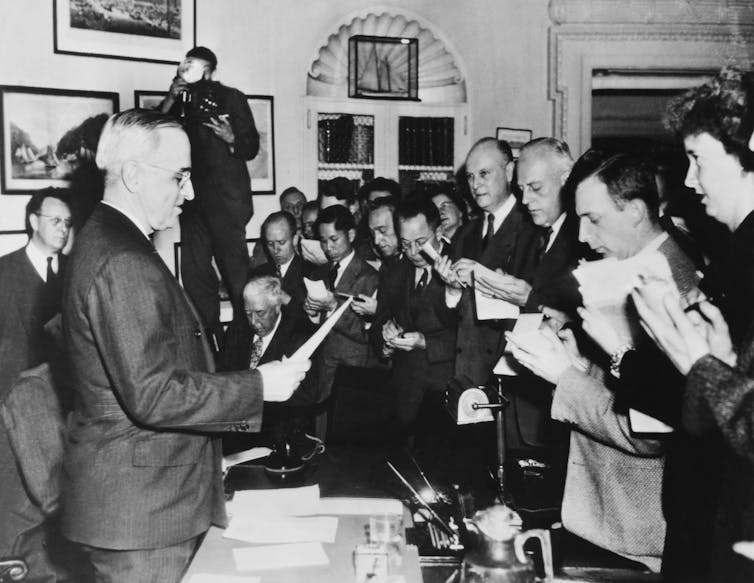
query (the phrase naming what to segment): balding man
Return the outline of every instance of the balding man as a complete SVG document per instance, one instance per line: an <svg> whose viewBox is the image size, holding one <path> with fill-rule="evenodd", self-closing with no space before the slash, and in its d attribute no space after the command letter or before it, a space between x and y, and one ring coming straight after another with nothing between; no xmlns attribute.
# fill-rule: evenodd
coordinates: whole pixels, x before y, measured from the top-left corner
<svg viewBox="0 0 754 583"><path fill-rule="evenodd" d="M305 195L296 187L292 186L285 189L280 195L279 200L281 210L289 213L294 217L296 224L296 229L299 235L301 234L302 224L302 216L303 208L307 200Z"/></svg>
<svg viewBox="0 0 754 583"><path fill-rule="evenodd" d="M471 148L466 160L467 179L475 202L483 212L482 216L464 225L459 232L452 250L452 262L444 258L440 259L435 266L446 285L446 302L449 308L457 308L459 318L455 367L455 375L476 385L486 384L504 346L503 330L512 326L512 321L480 321L476 319L472 275L477 263L493 270L499 268L505 273L530 284L533 276L537 258L536 247L539 237L537 229L529 221L525 210L512 195L510 184L515 166L509 144L492 138L482 138Z"/></svg>
<svg viewBox="0 0 754 583"><path fill-rule="evenodd" d="M303 317L303 303L306 297L306 288L303 281L304 277L309 275L314 266L303 259L296 252L300 237L296 230L295 217L286 211L279 211L270 214L263 223L261 228L262 240L272 261L261 265L252 270L251 276L266 275L275 275L281 279L283 289L290 297L293 304L297 306Z"/></svg>
<svg viewBox="0 0 754 583"><path fill-rule="evenodd" d="M64 283L63 329L71 367L75 406L68 424L69 435L65 453L61 500L63 534L83 546L93 566L97 582L178 582L201 535L213 524L227 524L222 480L220 440L208 432L255 431L260 427L263 400L288 400L309 367L309 361L274 362L237 373L214 374L214 364L201 321L178 284L151 244L150 234L174 225L184 200L193 198L190 149L187 135L175 119L153 111L128 110L110 117L101 134L96 160L105 177L105 194L81 233L71 254L69 274Z"/></svg>

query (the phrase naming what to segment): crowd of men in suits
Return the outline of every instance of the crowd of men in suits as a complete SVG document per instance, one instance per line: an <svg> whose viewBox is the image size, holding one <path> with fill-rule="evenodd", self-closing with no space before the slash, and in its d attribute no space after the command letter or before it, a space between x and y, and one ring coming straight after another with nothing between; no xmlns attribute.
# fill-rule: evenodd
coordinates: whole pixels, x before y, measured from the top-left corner
<svg viewBox="0 0 754 583"><path fill-rule="evenodd" d="M516 161L508 144L489 137L477 141L466 155L464 189L445 184L405 194L393 180L379 177L359 187L344 177L322 183L315 202L293 187L280 194L280 210L266 217L243 295L243 313L235 313L219 349L210 344L200 318L150 243L149 236L172 225L184 200L191 200L189 141L178 123L159 113L133 110L114 115L103 129L96 160L106 179L103 199L79 234L69 260L63 255L72 221L67 193L48 189L33 196L27 208L28 246L0 259L0 424L0 459L15 470L2 488L2 510L15 520L0 520L2 554L23 554L40 580L55 580L50 544L41 544L53 532L77 543L98 581L178 581L202 533L213 523L224 524L219 434L227 447L247 444L250 431L274 442L290 431L327 438L327 404L336 396L338 371L348 367L383 374L392 403L395 436L416 448L432 447L458 432L443 406L449 382L465 388L490 385L506 344L519 374L505 380L507 444L526 458L544 455L563 479L562 522L569 532L660 573L666 581L751 581L754 563L733 551L734 542L754 540L754 344L751 340L754 284L754 76L730 69L675 101L667 117L690 159L685 184L701 195L707 214L731 231L713 253L662 213L657 166L638 155L591 150L574 161L566 142L540 137L523 146ZM584 304L573 270L583 261L640 259L651 254L662 255L671 271L657 302L657 278L640 274L627 306L637 332L628 343L595 305ZM544 324L538 335L512 333L516 318L479 318L479 296L503 300L524 313L544 313ZM310 361L289 358L346 300L350 304ZM639 428L638 419L650 420L652 429Z"/></svg>

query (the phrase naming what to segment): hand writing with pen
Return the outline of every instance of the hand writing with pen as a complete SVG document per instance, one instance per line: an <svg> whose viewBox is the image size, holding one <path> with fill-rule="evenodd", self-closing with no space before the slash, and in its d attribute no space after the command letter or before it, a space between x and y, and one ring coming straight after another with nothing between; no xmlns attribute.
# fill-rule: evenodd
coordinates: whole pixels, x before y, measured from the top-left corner
<svg viewBox="0 0 754 583"><path fill-rule="evenodd" d="M426 349L426 341L424 336L421 332L412 331L406 332L393 318L383 325L382 332L383 342L384 340L383 353L386 356L391 356L395 350L407 352L419 349Z"/></svg>

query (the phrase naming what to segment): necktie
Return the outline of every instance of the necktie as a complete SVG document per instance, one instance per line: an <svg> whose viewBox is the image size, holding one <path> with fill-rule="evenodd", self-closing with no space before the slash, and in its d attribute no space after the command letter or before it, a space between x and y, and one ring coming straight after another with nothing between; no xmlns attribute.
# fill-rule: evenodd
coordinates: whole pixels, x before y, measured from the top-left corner
<svg viewBox="0 0 754 583"><path fill-rule="evenodd" d="M263 341L262 337L257 336L257 337L253 344L252 349L249 368L254 369L256 368L262 356L263 352Z"/></svg>
<svg viewBox="0 0 754 583"><path fill-rule="evenodd" d="M280 266L281 265L275 264L275 274L278 278L282 279L282 274Z"/></svg>
<svg viewBox="0 0 754 583"><path fill-rule="evenodd" d="M553 232L552 226L544 230L540 236L540 239L538 243L537 255L538 259L538 263L541 262L547 250L548 243Z"/></svg>
<svg viewBox="0 0 754 583"><path fill-rule="evenodd" d="M415 292L419 292L425 288L428 282L428 272L426 268L422 269L422 273L415 287Z"/></svg>
<svg viewBox="0 0 754 583"><path fill-rule="evenodd" d="M330 291L334 291L335 287L335 282L337 278L340 265L339 262L335 262L332 267L328 275L328 282Z"/></svg>
<svg viewBox="0 0 754 583"><path fill-rule="evenodd" d="M485 235L483 239L483 248L486 249L488 248L491 242L494 235L494 215L491 213L487 213L487 229Z"/></svg>
<svg viewBox="0 0 754 583"><path fill-rule="evenodd" d="M57 280L57 275L53 269L52 265L53 259L52 255L47 258L46 281L48 285L55 285Z"/></svg>

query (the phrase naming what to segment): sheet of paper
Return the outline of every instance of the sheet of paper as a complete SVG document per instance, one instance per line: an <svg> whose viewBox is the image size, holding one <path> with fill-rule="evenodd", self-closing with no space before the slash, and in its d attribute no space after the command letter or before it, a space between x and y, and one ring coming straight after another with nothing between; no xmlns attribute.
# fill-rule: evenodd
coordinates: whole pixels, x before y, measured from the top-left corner
<svg viewBox="0 0 754 583"><path fill-rule="evenodd" d="M430 241L426 241L421 248L427 256L429 256L432 261L436 261L439 256L440 256L437 250L431 245Z"/></svg>
<svg viewBox="0 0 754 583"><path fill-rule="evenodd" d="M338 521L337 517L327 516L303 517L265 516L252 516L242 515L233 517L228 527L223 533L224 537L252 543L287 543L312 542L335 543Z"/></svg>
<svg viewBox="0 0 754 583"><path fill-rule="evenodd" d="M302 247L304 248L312 255L316 258L319 264L323 264L327 262L326 257L319 241L311 239L303 239L302 237L301 242Z"/></svg>
<svg viewBox="0 0 754 583"><path fill-rule="evenodd" d="M303 280L307 291L307 295L316 300L320 300L326 298L328 294L328 291L323 280L312 280L304 276Z"/></svg>
<svg viewBox="0 0 754 583"><path fill-rule="evenodd" d="M196 573L189 579L188 583L260 583L261 579L255 576L246 576L224 575L201 573Z"/></svg>
<svg viewBox="0 0 754 583"><path fill-rule="evenodd" d="M512 333L519 336L539 335L539 328L542 322L544 314L540 313L533 313L529 314L520 314L513 328ZM493 369L493 374L504 376L516 376L519 374L520 366L508 351L508 343L506 343L501 357Z"/></svg>
<svg viewBox="0 0 754 583"><path fill-rule="evenodd" d="M321 543L313 542L301 543L278 545L266 545L233 549L233 554L236 565L237 571L251 571L275 569L284 569L302 566L325 565L329 564L329 560Z"/></svg>
<svg viewBox="0 0 754 583"><path fill-rule="evenodd" d="M315 351L349 306L353 300L352 297L346 299L342 305L323 323L305 343L291 356L291 360L305 360L310 358Z"/></svg>
<svg viewBox="0 0 754 583"><path fill-rule="evenodd" d="M511 303L501 299L487 297L477 290L474 291L477 319L481 320L498 319L508 319L517 318L520 313L519 307Z"/></svg>
<svg viewBox="0 0 754 583"><path fill-rule="evenodd" d="M403 514L403 505L401 501L396 499L378 498L362 498L340 497L334 497L330 498L320 498L317 509L317 514L348 515L365 515L388 514Z"/></svg>
<svg viewBox="0 0 754 583"><path fill-rule="evenodd" d="M674 431L672 427L657 419L640 411L633 409L629 409L629 421L632 433L639 433L668 434Z"/></svg>
<svg viewBox="0 0 754 583"><path fill-rule="evenodd" d="M303 487L237 491L232 500L227 504L229 514L235 516L250 516L273 515L284 516L311 515L317 513L320 496L319 486L315 485Z"/></svg>
<svg viewBox="0 0 754 583"><path fill-rule="evenodd" d="M222 470L225 471L230 467L245 462L266 457L273 451L268 447L255 447L250 449L224 456L222 460Z"/></svg>

